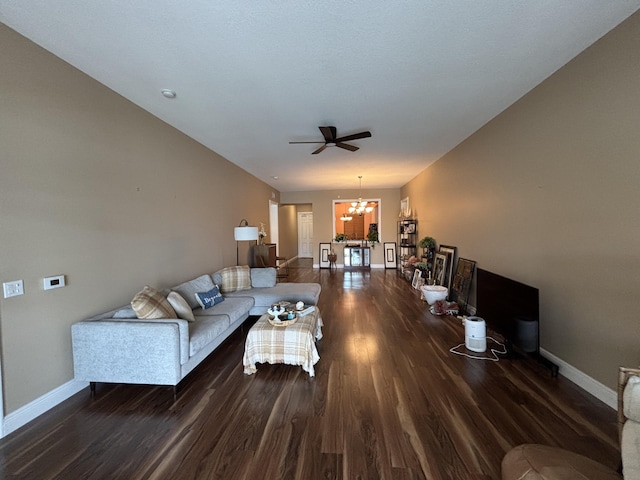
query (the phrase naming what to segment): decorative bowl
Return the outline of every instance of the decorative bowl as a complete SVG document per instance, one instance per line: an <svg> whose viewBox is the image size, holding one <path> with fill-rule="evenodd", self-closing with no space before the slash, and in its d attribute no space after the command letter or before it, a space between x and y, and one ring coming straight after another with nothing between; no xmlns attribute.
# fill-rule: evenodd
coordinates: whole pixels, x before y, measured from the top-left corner
<svg viewBox="0 0 640 480"><path fill-rule="evenodd" d="M441 300L445 300L448 294L448 288L443 286L437 285L426 285L421 287L421 290L426 300L429 305L433 305L437 301Z"/></svg>
<svg viewBox="0 0 640 480"><path fill-rule="evenodd" d="M276 318L280 315L281 315L285 314L286 310L284 306L276 304L272 305L271 306L267 311L268 314Z"/></svg>

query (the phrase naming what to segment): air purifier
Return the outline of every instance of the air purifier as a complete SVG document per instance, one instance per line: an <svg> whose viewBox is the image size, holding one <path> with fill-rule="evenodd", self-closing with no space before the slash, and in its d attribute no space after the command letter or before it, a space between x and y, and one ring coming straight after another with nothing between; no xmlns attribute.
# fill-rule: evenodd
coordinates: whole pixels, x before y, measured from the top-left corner
<svg viewBox="0 0 640 480"><path fill-rule="evenodd" d="M486 352L486 325L485 320L479 317L472 316L470 317L466 317L465 322L465 345L467 349L476 352Z"/></svg>

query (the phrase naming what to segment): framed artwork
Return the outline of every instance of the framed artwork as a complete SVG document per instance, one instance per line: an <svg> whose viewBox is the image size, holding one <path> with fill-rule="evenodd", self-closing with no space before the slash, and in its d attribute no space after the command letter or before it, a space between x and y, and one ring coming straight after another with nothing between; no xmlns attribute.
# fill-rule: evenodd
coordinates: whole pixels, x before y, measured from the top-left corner
<svg viewBox="0 0 640 480"><path fill-rule="evenodd" d="M408 218L410 217L411 211L409 205L409 197L405 197L407 198L402 199L400 203L400 216L403 218Z"/></svg>
<svg viewBox="0 0 640 480"><path fill-rule="evenodd" d="M422 284L421 272L419 269L415 269L413 275L412 283L412 287L415 289L419 289Z"/></svg>
<svg viewBox="0 0 640 480"><path fill-rule="evenodd" d="M476 261L459 258L452 286L452 291L451 300L456 302L458 305L460 315L467 315L467 311L469 291L475 268Z"/></svg>
<svg viewBox="0 0 640 480"><path fill-rule="evenodd" d="M319 252L319 268L330 268L330 264L329 255L331 251L331 243L320 243Z"/></svg>
<svg viewBox="0 0 640 480"><path fill-rule="evenodd" d="M399 229L399 233L402 234L412 234L416 233L416 225L415 221L405 221L407 220L400 222Z"/></svg>
<svg viewBox="0 0 640 480"><path fill-rule="evenodd" d="M443 286L447 286L449 292L451 292L452 282L453 282L456 247L454 246L441 245L439 248L439 253L444 253L447 257L447 267L444 281Z"/></svg>
<svg viewBox="0 0 640 480"><path fill-rule="evenodd" d="M397 246L396 242L384 242L384 254L385 258L384 263L386 269L392 268L393 269L397 268L397 257L396 250Z"/></svg>
<svg viewBox="0 0 640 480"><path fill-rule="evenodd" d="M447 270L447 254L438 252L435 255L433 270L434 281L436 285L446 286L445 279L446 274Z"/></svg>

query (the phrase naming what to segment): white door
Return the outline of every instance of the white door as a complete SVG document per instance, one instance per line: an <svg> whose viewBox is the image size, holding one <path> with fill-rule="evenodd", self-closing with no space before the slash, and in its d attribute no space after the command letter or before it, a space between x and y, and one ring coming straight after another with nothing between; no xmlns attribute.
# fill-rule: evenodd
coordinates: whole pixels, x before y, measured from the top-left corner
<svg viewBox="0 0 640 480"><path fill-rule="evenodd" d="M276 244L276 255L280 254L279 253L279 218L278 203L271 200L269 200L269 235L270 243Z"/></svg>
<svg viewBox="0 0 640 480"><path fill-rule="evenodd" d="M313 258L313 212L298 212L298 257L303 258Z"/></svg>

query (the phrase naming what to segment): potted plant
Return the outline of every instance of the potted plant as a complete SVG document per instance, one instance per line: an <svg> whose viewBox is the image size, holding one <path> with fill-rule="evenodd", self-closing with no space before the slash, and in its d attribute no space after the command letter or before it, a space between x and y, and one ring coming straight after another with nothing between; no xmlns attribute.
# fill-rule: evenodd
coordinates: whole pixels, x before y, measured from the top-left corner
<svg viewBox="0 0 640 480"><path fill-rule="evenodd" d="M343 233L338 233L340 234L337 234L334 240L337 242L343 242L347 240L348 239L347 235Z"/></svg>
<svg viewBox="0 0 640 480"><path fill-rule="evenodd" d="M419 241L418 246L423 249L423 256L429 259L433 256L433 252L435 251L436 243L435 238L428 236L426 236Z"/></svg>
<svg viewBox="0 0 640 480"><path fill-rule="evenodd" d="M377 230L371 230L367 235L367 240L371 245L372 248L375 248L375 243L379 243L379 235Z"/></svg>

